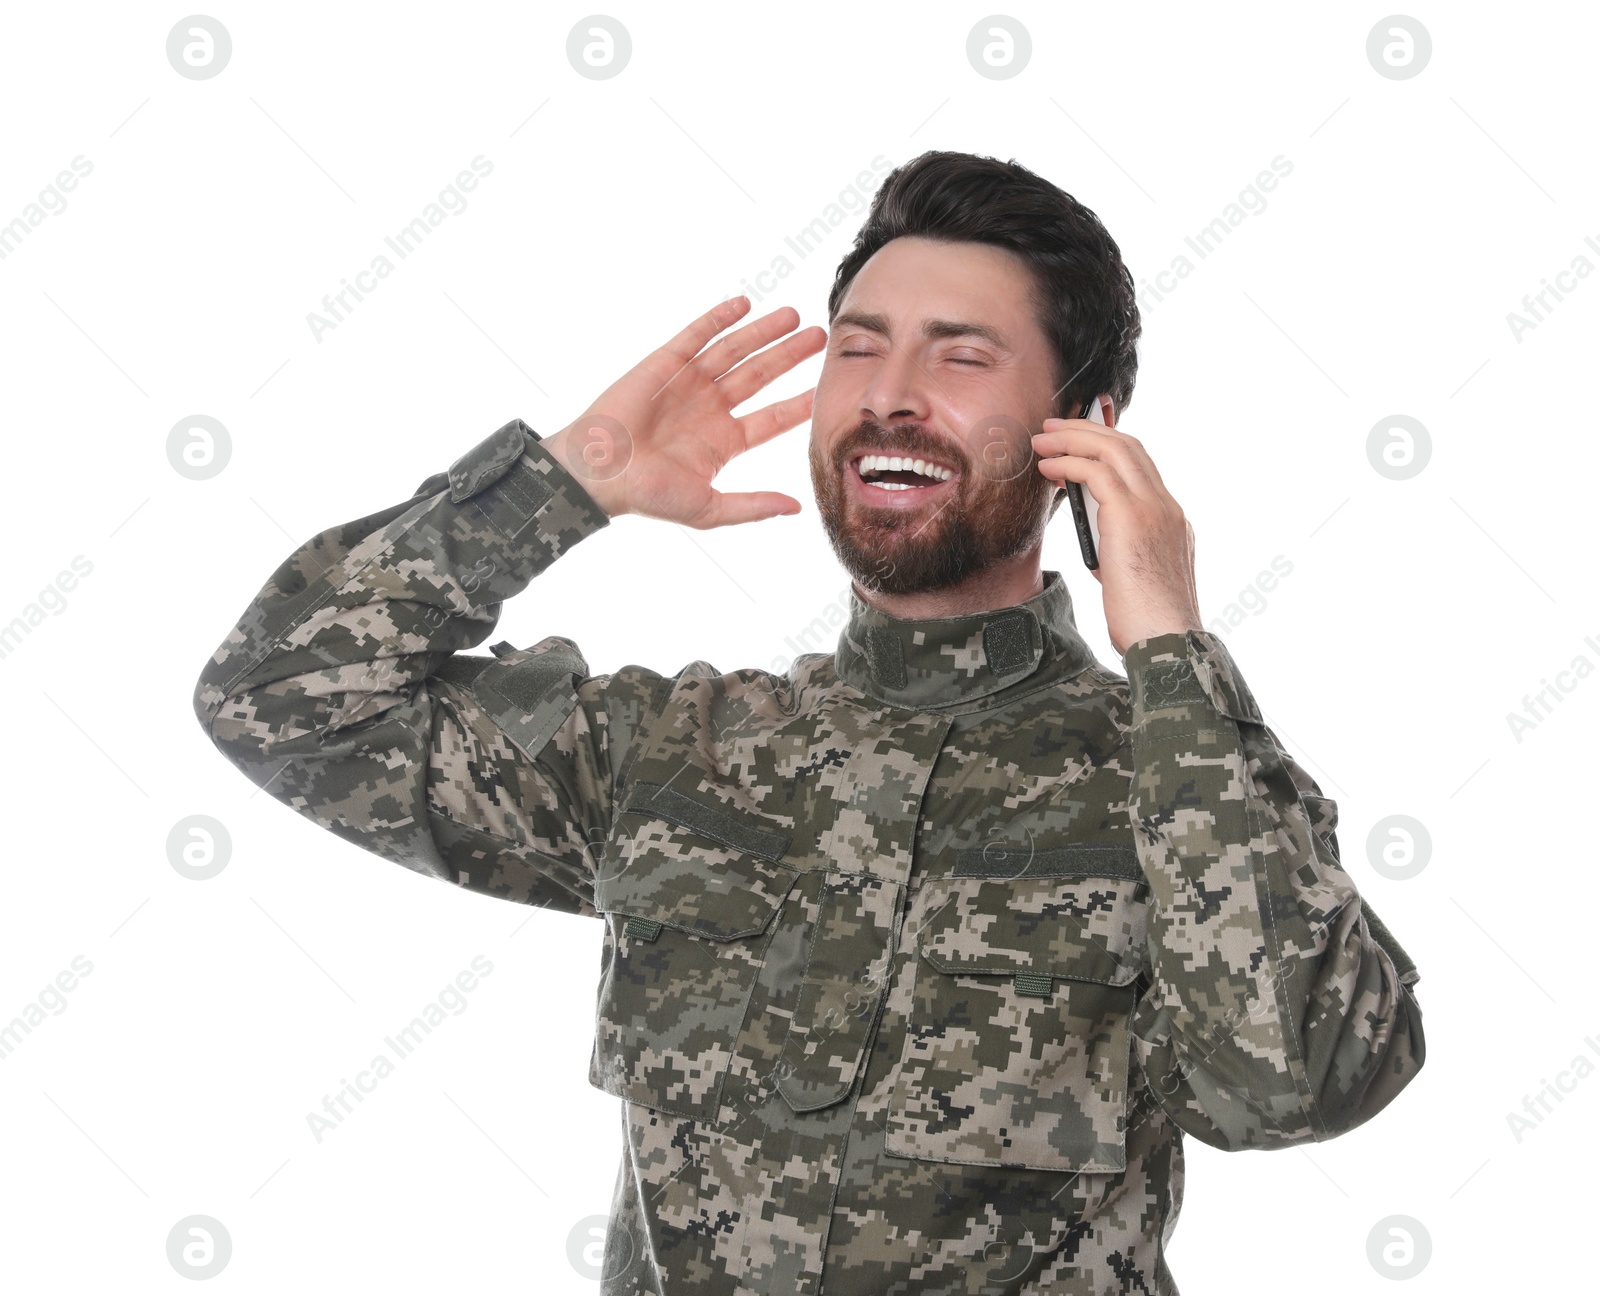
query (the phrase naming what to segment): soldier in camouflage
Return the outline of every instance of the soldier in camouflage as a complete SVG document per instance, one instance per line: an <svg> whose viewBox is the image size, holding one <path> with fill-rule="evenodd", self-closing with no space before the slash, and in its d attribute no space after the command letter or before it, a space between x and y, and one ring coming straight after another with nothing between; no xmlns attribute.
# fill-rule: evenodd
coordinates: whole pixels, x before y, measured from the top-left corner
<svg viewBox="0 0 1600 1296"><path fill-rule="evenodd" d="M1193 583L1193 532L1137 439L1083 419L1054 417L1104 393L1114 421L1131 396L1139 316L1116 245L1082 205L1016 164L936 152L891 173L835 281L826 333L785 308L721 336L750 306L739 297L704 314L548 439L514 419L394 505L318 535L283 562L203 669L194 704L211 739L251 780L312 821L379 856L459 886L604 922L591 1083L623 1100L624 1137L602 1283L604 1293L1176 1293L1163 1253L1182 1203L1184 1133L1220 1149L1276 1148L1338 1136L1382 1110L1424 1063L1416 970L1339 864L1336 806L1276 739L1226 646L1202 626ZM726 461L810 419L812 480L830 541L855 582L836 653L803 655L784 673L692 663L670 676L636 665L593 676L577 645L558 636L477 657L505 602L612 517L629 512L708 529L800 510L780 492L720 493L710 483ZM1040 569L1041 536L1069 480L1099 501L1101 596L1125 676L1104 668L1079 633L1062 575ZM781 374L825 349L817 387L742 416L732 414Z"/></svg>

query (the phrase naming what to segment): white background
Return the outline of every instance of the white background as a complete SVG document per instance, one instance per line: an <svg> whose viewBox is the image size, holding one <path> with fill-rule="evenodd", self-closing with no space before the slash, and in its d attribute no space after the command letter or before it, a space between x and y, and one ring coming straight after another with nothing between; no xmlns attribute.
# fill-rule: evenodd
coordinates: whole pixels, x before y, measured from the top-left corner
<svg viewBox="0 0 1600 1296"><path fill-rule="evenodd" d="M1169 1256L1183 1292L1393 1290L1366 1255L1373 1225L1399 1213L1422 1223L1433 1251L1410 1291L1559 1290L1589 1271L1589 1184L1600 1076L1583 1078L1520 1140L1506 1117L1600 1039L1591 983L1595 674L1518 742L1506 717L1579 655L1600 666L1600 614L1592 571L1597 275L1517 338L1506 316L1600 237L1595 157L1597 11L1577 5L1435 5L1409 11L1432 33L1432 62L1411 80L1380 77L1365 55L1374 6L1012 5L1033 39L1032 63L1012 80L979 77L964 53L981 5L620 5L633 59L614 80L581 78L565 54L583 7L274 4L209 9L232 33L232 62L213 80L178 76L164 50L182 8L9 6L0 53L0 222L12 220L80 154L94 169L0 264L7 519L0 624L20 615L77 555L93 570L2 659L11 832L0 905L0 1024L17 1014L81 954L94 969L1 1064L0 1274L15 1292L192 1291L165 1256L168 1231L192 1213L221 1220L234 1246L217 1291L587 1292L596 1285L567 1259L573 1230L608 1211L621 1140L617 1102L586 1085L601 926L449 889L324 835L240 778L207 744L189 700L203 662L274 567L315 531L397 501L512 416L551 433L648 351L762 270L880 154L896 165L931 147L1017 158L1098 211L1144 282L1281 154L1293 172L1169 297L1147 307L1138 392L1121 425L1144 441L1196 528L1203 615L1213 621L1280 555L1293 569L1226 638L1271 722L1338 805L1345 863L1421 967L1429 1060L1418 1080L1369 1126L1313 1149L1224 1155L1190 1141L1188 1194ZM804 514L707 534L626 517L574 551L505 611L496 639L575 638L596 674L627 663L769 667L847 585L815 520L801 427L728 467L719 485L785 489ZM479 954L495 968L453 1017L320 1144L305 1117ZM469 202L320 341L306 318L480 153L494 165ZM861 219L859 208L755 312L786 304L824 325L827 286ZM234 847L220 876L196 883L168 864L168 830L193 813L222 821ZM168 431L194 413L220 419L233 441L226 470L194 482L168 465ZM1394 413L1421 420L1433 438L1426 470L1395 482L1368 463L1368 432ZM1399 882L1371 866L1367 834L1393 813L1419 819L1433 838L1427 868ZM1121 666L1063 514L1046 548L1102 661ZM761 400L814 383L815 358Z"/></svg>

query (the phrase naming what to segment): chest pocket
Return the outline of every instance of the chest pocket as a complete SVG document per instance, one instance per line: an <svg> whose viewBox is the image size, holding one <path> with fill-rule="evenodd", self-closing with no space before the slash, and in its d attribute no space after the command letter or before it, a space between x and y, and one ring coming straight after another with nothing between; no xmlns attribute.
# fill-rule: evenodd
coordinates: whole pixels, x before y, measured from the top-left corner
<svg viewBox="0 0 1600 1296"><path fill-rule="evenodd" d="M1147 914L1146 888L1133 845L1083 845L1034 850L1025 862L963 852L953 876L926 882L910 917L917 954L906 1038L886 1125L888 1152L939 1162L1083 1172L1112 1172L1126 1169L1125 1136L1130 1053L1129 1016L1137 997Z"/></svg>
<svg viewBox="0 0 1600 1296"><path fill-rule="evenodd" d="M762 816L716 803L708 793L691 796L655 783L633 783L595 880L595 904L608 926L589 1081L614 1096L673 1114L715 1120L723 1083L743 1032L753 990L778 914L798 872L782 862L791 838Z"/></svg>

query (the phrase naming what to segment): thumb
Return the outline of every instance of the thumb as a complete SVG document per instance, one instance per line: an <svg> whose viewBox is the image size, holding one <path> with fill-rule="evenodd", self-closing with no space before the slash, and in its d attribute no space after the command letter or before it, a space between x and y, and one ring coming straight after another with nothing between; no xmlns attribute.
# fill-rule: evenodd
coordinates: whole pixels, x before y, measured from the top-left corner
<svg viewBox="0 0 1600 1296"><path fill-rule="evenodd" d="M801 511L800 502L777 491L725 493L714 491L707 507L696 519L686 524L699 530L763 520L774 516L796 514Z"/></svg>

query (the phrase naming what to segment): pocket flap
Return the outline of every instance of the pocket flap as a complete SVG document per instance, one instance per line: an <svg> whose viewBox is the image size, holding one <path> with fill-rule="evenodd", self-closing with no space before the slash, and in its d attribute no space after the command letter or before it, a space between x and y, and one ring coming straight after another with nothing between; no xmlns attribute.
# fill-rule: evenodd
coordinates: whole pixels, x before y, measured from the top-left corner
<svg viewBox="0 0 1600 1296"><path fill-rule="evenodd" d="M749 936L765 930L791 888L798 870L780 862L790 840L764 817L648 783L636 783L632 788L595 879L595 907L599 912L634 917L721 942Z"/></svg>
<svg viewBox="0 0 1600 1296"><path fill-rule="evenodd" d="M468 687L489 716L530 760L537 760L544 748L580 702L574 682L588 676L588 666L572 641L551 635L530 649L487 661L476 671Z"/></svg>
<svg viewBox="0 0 1600 1296"><path fill-rule="evenodd" d="M922 957L941 973L968 976L1028 974L1121 986L1137 978L1143 961L1147 907L1140 899L1144 881L1119 870L1109 875L1085 874L1081 869L1073 876L961 877L928 886L943 888L943 894L929 892L930 913L922 925L919 943Z"/></svg>

